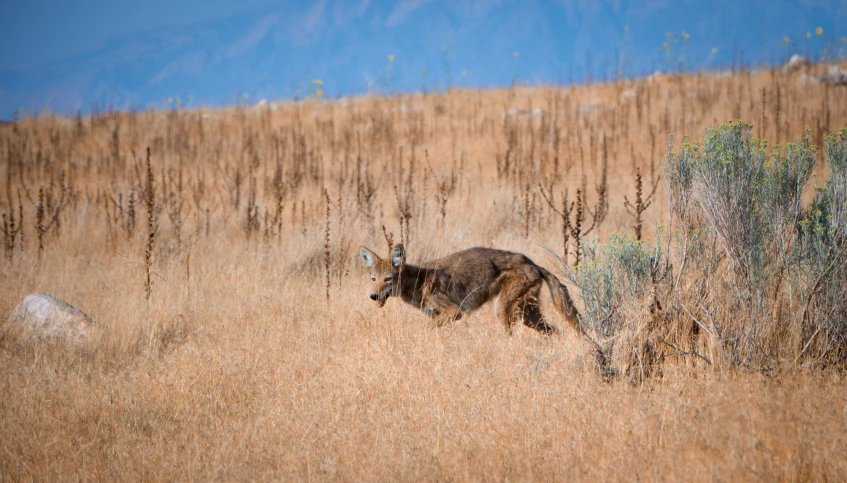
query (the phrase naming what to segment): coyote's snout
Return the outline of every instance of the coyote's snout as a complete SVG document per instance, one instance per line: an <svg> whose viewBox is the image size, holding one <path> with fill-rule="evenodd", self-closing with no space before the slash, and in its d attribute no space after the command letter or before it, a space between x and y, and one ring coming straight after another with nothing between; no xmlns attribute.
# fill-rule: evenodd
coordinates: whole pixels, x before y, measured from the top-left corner
<svg viewBox="0 0 847 483"><path fill-rule="evenodd" d="M509 334L515 321L520 320L529 327L548 334L556 330L544 318L540 310L538 298L543 284L548 286L554 305L569 323L580 333L578 314L567 289L555 276L522 254L482 247L471 248L418 266L406 264L406 254L402 244L397 244L385 261L363 246L360 253L364 262L370 269L370 277L373 284L370 296L381 308L390 296L395 296L420 309L425 315L434 318L438 326L460 319L465 313L475 310L494 297L499 297L499 315Z"/></svg>

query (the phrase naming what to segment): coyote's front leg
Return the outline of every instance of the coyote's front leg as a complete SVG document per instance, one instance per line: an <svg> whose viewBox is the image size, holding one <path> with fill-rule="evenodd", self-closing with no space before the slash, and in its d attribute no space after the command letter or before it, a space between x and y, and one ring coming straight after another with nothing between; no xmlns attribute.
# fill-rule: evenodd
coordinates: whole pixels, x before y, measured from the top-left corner
<svg viewBox="0 0 847 483"><path fill-rule="evenodd" d="M435 294L430 294L424 301L422 305L422 311L433 320L437 327L441 327L460 319L464 312L444 294L437 293Z"/></svg>

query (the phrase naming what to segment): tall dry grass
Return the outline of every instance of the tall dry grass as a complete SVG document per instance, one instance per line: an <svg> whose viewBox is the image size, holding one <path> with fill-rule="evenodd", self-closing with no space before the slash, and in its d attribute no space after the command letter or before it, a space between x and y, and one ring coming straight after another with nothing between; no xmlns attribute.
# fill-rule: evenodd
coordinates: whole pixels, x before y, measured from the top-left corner
<svg viewBox="0 0 847 483"><path fill-rule="evenodd" d="M0 314L8 314L26 294L40 290L61 297L86 312L106 329L99 343L70 347L55 341L29 342L4 329L0 338L0 474L9 479L297 479L394 480L427 479L652 479L837 480L847 474L845 386L839 370L803 369L802 365L764 373L732 363L714 367L683 351L670 351L652 378L603 380L590 345L573 333L546 338L527 330L507 338L489 306L452 326L436 331L416 311L393 300L381 311L367 298L366 275L355 256L360 243L381 251L389 238L404 242L414 262L479 244L520 251L551 269L558 265L545 244L572 265L582 240L566 239L559 202L580 192L589 216L606 190L609 213L592 234L603 244L612 232L636 233L652 242L656 226L671 222L662 182L650 206L631 217L624 202L636 199L636 175L651 187L662 171L668 133L699 138L705 125L737 118L757 121L761 136L781 143L811 127L813 143L847 123L847 92L776 72L662 78L565 89L545 87L284 104L277 110L234 109L100 114L75 119L48 117L21 121L0 131L0 200L7 254L0 271ZM821 186L828 173L820 162L813 182Z"/></svg>

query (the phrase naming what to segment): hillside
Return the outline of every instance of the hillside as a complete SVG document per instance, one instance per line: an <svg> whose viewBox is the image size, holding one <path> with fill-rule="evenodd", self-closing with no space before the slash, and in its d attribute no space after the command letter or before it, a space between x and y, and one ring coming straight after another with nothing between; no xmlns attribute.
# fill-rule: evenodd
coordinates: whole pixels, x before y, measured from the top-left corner
<svg viewBox="0 0 847 483"><path fill-rule="evenodd" d="M820 323L825 303L810 295L805 316L794 298L808 288L800 282L776 286L777 300L764 317L733 294L731 254L715 237L703 250L717 261L709 276L701 276L705 259L686 254L684 243L694 233L711 233L702 218L671 218L666 163L668 152L683 153L683 142L702 141L705 127L741 118L770 146L793 141L808 127L810 143L823 147L826 136L847 125L847 89L814 81L827 66L809 66L791 73L768 71L672 76L568 88L549 86L260 104L235 108L103 113L81 118L33 117L0 127L0 207L6 251L0 272L0 314L5 318L28 293L48 292L85 311L104 334L82 346L32 338L5 325L0 340L0 474L8 478L368 480L476 479L836 479L846 473L847 417L838 313ZM358 255L361 244L387 256L388 240L404 243L411 261L422 261L481 244L524 253L565 280L585 318L586 332L607 350L605 362L586 338L565 329L548 338L523 327L508 337L490 305L447 327L436 329L418 311L391 298L381 310L368 297L370 284ZM657 189L643 216L643 242L631 241L639 254L663 246L670 275L649 295L633 296L615 317L632 317L614 331L590 313L574 236L563 239L561 198L585 200L583 230L607 207L608 213L590 234L580 234L581 257L596 239L598 254L618 235L636 233L624 200L635 201L637 172L643 173L642 197ZM829 176L825 153L819 150L803 203L807 205ZM601 267L604 260L582 258L581 268Z"/></svg>
<svg viewBox="0 0 847 483"><path fill-rule="evenodd" d="M12 2L0 18L0 44L11 47L0 50L0 119L11 120L18 110L36 115L47 109L61 114L88 113L93 109L164 107L178 98L187 106L233 104L247 94L251 100L304 97L313 78L323 80L326 94L333 97L370 92L413 92L425 85L430 91L451 86L481 88L522 83L565 83L642 75L646 72L709 69L731 66L777 64L790 52L817 56L829 51L833 58L846 58L843 25L847 25L847 5L837 2L779 0L738 2L722 0L699 4L655 1L567 2L540 0L508 0L495 2L363 1L269 2L265 0L245 0L241 2L171 2L152 0L143 5L92 1L79 5L56 4L47 9L25 2ZM823 36L803 37L822 26ZM665 41L674 45L674 50L662 50Z"/></svg>

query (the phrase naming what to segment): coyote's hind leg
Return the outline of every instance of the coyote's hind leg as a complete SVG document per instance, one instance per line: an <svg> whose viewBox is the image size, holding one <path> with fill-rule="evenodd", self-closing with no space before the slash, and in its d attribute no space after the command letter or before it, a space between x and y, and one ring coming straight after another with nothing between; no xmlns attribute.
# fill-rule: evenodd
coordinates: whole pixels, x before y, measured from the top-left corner
<svg viewBox="0 0 847 483"><path fill-rule="evenodd" d="M526 276L521 275L510 277L503 280L499 295L500 305L500 317L508 334L512 335L512 328L515 321L523 318L527 296L538 292L540 286L536 283L530 283Z"/></svg>
<svg viewBox="0 0 847 483"><path fill-rule="evenodd" d="M511 334L514 323L519 320L526 326L545 334L550 334L556 331L555 327L549 325L544 318L538 303L538 298L541 287L541 281L530 282L526 277L520 276L504 281L500 294L501 308L500 316L508 333Z"/></svg>
<svg viewBox="0 0 847 483"><path fill-rule="evenodd" d="M537 289L535 294L524 297L523 304L523 324L546 335L549 335L556 332L556 328L548 324L544 318L539 306L537 296Z"/></svg>

